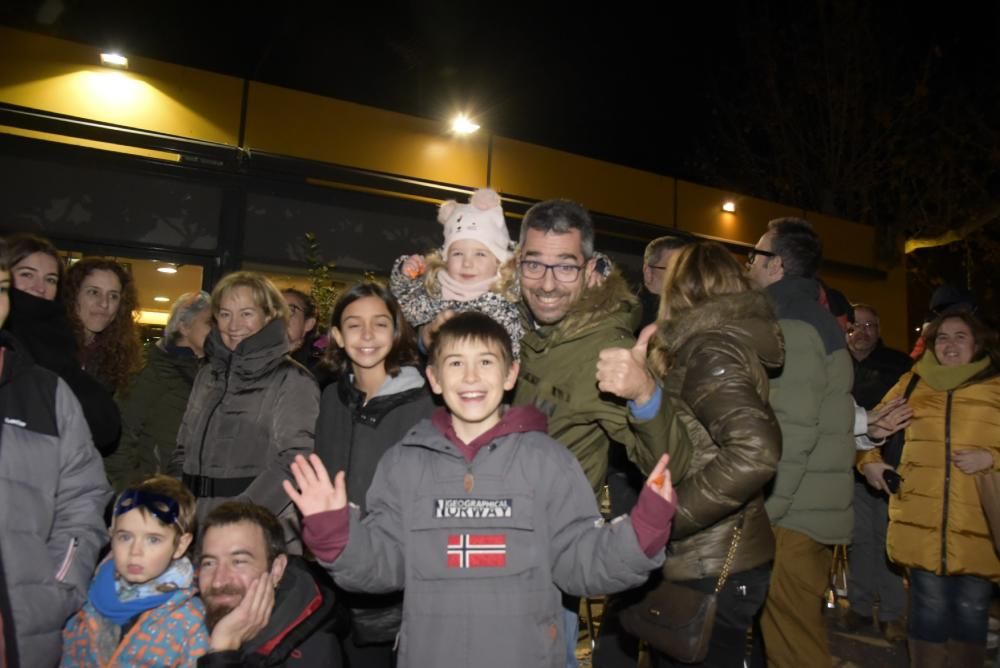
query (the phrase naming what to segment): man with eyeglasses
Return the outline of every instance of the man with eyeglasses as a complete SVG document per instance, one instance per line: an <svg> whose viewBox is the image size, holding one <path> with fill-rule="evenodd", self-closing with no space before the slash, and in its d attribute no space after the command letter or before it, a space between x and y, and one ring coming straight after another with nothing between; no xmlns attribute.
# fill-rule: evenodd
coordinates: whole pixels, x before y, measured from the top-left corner
<svg viewBox="0 0 1000 668"><path fill-rule="evenodd" d="M905 640L906 633L902 623L906 602L901 574L890 566L886 554L886 533L888 521L888 496L865 483L864 477L855 472L854 508L855 528L850 552L848 588L850 608L841 621L841 627L852 633L874 629L873 604L878 599L878 618L880 630L890 642ZM880 337L880 318L875 308L867 304L853 304L854 318L847 331L847 344L854 363L853 395L858 405L869 411L877 405L903 374L909 370L913 362L907 354L885 346Z"/></svg>
<svg viewBox="0 0 1000 668"><path fill-rule="evenodd" d="M785 340L785 364L779 377L771 381L770 402L782 431L782 455L765 504L775 534L775 555L768 595L760 618L768 667L829 666L832 662L822 610L832 559L832 545L851 543L853 522L854 406L851 394L853 372L843 333L834 316L819 303L820 286L817 277L822 258L822 242L808 221L795 218L772 219L766 232L747 256L746 275L753 285L770 296Z"/></svg>
<svg viewBox="0 0 1000 668"><path fill-rule="evenodd" d="M659 237L651 241L646 247L643 260L643 285L639 288L638 296L642 310L642 319L638 328L637 332L657 319L662 286L670 260L678 251L689 243L690 239L687 235L669 235Z"/></svg>
<svg viewBox="0 0 1000 668"><path fill-rule="evenodd" d="M577 457L597 496L606 479L609 448L623 448L629 459L647 474L665 451L671 455L670 470L674 481L682 479L690 457L688 437L662 397L659 387L645 366L646 343L652 330L637 342L633 335L639 319L638 304L621 275L615 270L602 281L592 281L597 262L594 256L594 229L589 213L579 204L565 200L550 200L533 205L521 222L518 261L525 335L521 343L521 368L512 403L534 405L548 416L548 434L568 448ZM571 601L566 622L567 665L574 666L578 621Z"/></svg>

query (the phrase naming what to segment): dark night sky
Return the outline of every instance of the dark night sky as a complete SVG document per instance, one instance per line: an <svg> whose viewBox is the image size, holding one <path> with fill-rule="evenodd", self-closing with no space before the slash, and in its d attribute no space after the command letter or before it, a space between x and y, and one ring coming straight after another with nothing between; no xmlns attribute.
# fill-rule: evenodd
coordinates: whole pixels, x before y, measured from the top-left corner
<svg viewBox="0 0 1000 668"><path fill-rule="evenodd" d="M495 133L671 175L698 179L694 162L708 140L714 109L723 104L740 104L741 92L753 82L744 67L744 53L755 45L754 22L766 15L778 26L803 21L801 2L707 2L694 9L675 2L644 5L602 3L595 9L582 10L582 3L535 3L524 7L466 2L380 3L288 2L269 12L246 10L250 3L186 2L88 2L81 0L15 0L0 7L0 23L186 65L231 74L431 118L445 118L460 105L475 110L483 125ZM917 9L914 2L879 1L873 17L886 41L917 64L933 45L942 48L953 85L968 87L997 82L998 2ZM64 7L48 25L36 21L41 9L49 5Z"/></svg>

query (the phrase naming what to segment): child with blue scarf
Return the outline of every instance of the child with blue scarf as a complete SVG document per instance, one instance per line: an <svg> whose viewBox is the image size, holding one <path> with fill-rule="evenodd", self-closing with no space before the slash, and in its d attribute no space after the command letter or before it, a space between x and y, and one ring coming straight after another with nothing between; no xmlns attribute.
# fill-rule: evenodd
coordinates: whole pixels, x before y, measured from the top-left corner
<svg viewBox="0 0 1000 668"><path fill-rule="evenodd" d="M202 602L197 598L193 566L185 554L193 538L192 525L196 512L196 499L178 480L165 476L156 476L122 493L115 504L111 529L111 555L98 566L82 610L69 619L63 633L63 652L60 666L86 668L195 667L198 658L208 651L208 641Z"/></svg>

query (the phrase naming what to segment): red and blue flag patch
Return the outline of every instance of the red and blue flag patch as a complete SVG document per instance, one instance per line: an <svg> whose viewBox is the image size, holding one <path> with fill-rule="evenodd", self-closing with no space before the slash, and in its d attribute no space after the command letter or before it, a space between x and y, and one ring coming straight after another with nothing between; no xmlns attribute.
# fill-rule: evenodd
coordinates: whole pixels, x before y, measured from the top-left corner
<svg viewBox="0 0 1000 668"><path fill-rule="evenodd" d="M448 536L447 553L447 568L506 568L506 539L504 534L452 534Z"/></svg>

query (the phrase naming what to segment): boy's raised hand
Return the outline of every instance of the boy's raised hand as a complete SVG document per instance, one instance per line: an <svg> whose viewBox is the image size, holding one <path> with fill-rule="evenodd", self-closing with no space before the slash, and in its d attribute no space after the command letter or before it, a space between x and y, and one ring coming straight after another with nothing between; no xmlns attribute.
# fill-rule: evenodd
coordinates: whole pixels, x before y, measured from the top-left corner
<svg viewBox="0 0 1000 668"><path fill-rule="evenodd" d="M672 483L671 474L668 467L669 459L669 454L663 454L647 479L646 483L651 489L668 502L675 503L675 495Z"/></svg>
<svg viewBox="0 0 1000 668"><path fill-rule="evenodd" d="M341 509L347 506L347 493L344 471L339 471L331 484L328 473L320 458L315 454L310 454L308 460L300 454L296 456L290 467L295 481L295 486L288 480L283 481L283 487L304 517L328 511Z"/></svg>

